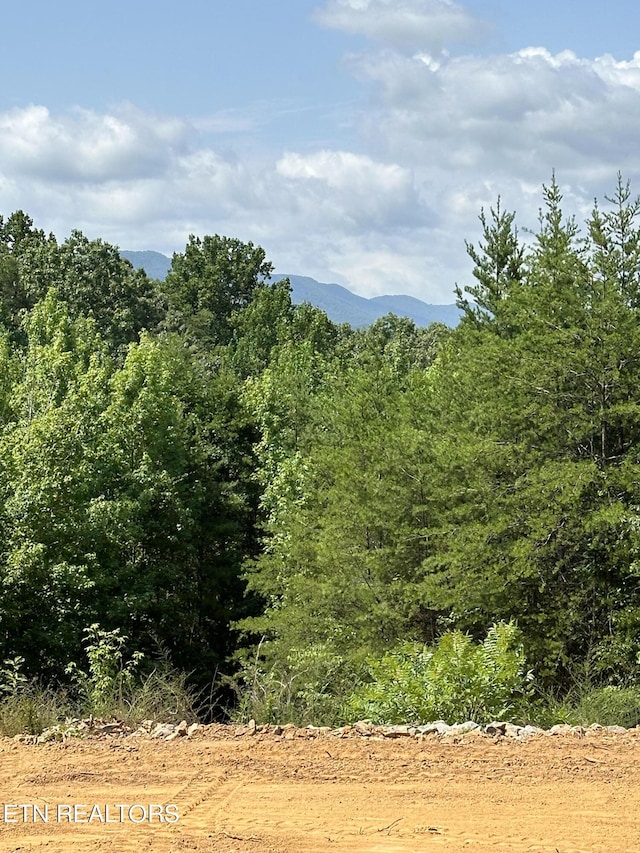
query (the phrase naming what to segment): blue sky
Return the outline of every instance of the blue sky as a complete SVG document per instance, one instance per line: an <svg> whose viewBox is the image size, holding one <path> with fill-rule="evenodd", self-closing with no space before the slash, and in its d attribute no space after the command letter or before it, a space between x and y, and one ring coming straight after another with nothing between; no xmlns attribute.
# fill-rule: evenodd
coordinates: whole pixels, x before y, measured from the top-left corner
<svg viewBox="0 0 640 853"><path fill-rule="evenodd" d="M39 226L63 239L73 227L126 248L152 248L169 254L182 249L189 234L220 233L261 244L278 270L345 284L363 295L405 292L433 302L451 302L454 283L467 283L471 273L463 241L479 239L477 212L501 195L503 206L517 211L520 227L535 227L541 186L555 168L569 211L584 219L593 200L612 190L619 169L640 193L640 52L640 7L635 0L602 3L541 0L526 4L504 0L297 0L184 0L180 6L160 0L33 2L3 9L3 48L0 63L0 213L26 209Z"/></svg>

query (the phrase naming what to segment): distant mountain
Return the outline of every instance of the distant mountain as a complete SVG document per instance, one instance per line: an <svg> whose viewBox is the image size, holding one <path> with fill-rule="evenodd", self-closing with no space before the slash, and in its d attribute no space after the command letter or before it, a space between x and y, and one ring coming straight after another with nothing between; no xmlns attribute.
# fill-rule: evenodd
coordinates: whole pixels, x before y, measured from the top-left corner
<svg viewBox="0 0 640 853"><path fill-rule="evenodd" d="M407 295L373 297L369 302L380 307L382 315L390 312L401 317L409 317L418 326L427 326L434 322L440 322L451 327L456 327L461 317L461 312L455 304L431 304Z"/></svg>
<svg viewBox="0 0 640 853"><path fill-rule="evenodd" d="M171 259L161 253L153 251L120 251L120 256L130 261L136 269L143 268L149 277L160 280L164 280L171 266Z"/></svg>
<svg viewBox="0 0 640 853"><path fill-rule="evenodd" d="M454 328L460 320L461 313L455 304L436 305L426 303L414 297L403 295L394 295L366 298L356 295L341 285L321 283L310 277L294 275L273 275L273 281L289 278L292 288L292 301L296 304L308 302L325 311L329 318L336 323L346 322L355 327L363 327L371 324L384 315L392 313L400 317L408 317L418 326L427 326L434 322L441 322Z"/></svg>
<svg viewBox="0 0 640 853"><path fill-rule="evenodd" d="M292 301L296 304L308 302L324 311L334 323L348 323L355 328L367 326L388 313L411 319L417 326L427 326L433 322L441 322L451 327L456 326L462 314L454 304L436 305L426 303L414 297L403 295L380 296L368 299L357 295L340 285L321 283L310 277L295 275L278 275L272 276L272 280L277 282L285 278L290 280L292 288ZM164 280L171 265L171 259L160 253L152 251L120 251L121 256L131 262L135 268L143 268L151 278Z"/></svg>

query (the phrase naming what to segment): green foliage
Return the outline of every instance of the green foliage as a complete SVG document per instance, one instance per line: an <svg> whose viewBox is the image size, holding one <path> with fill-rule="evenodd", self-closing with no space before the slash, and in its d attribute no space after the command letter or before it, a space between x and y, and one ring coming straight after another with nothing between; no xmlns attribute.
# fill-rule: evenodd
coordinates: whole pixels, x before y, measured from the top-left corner
<svg viewBox="0 0 640 853"><path fill-rule="evenodd" d="M524 277L524 262L525 248L520 244L515 223L515 214L502 211L500 196L495 207L490 209L489 220L483 208L479 217L483 230L483 239L478 248L467 242L467 251L474 264L473 274L477 283L465 289L466 294L472 297L471 301L464 294L461 288L456 285L457 306L464 311L465 320L479 327L490 325L496 328L503 328L502 308Z"/></svg>
<svg viewBox="0 0 640 853"><path fill-rule="evenodd" d="M495 719L512 719L520 713L531 676L525 669L525 660L520 633L514 623L501 623L491 627L483 643L478 645L467 635L457 631L444 633L433 648L405 642L369 665L370 682L357 689L347 702L345 712L350 720L369 719L375 723L423 723L441 719L449 723L472 721L484 722Z"/></svg>
<svg viewBox="0 0 640 853"><path fill-rule="evenodd" d="M5 659L0 670L0 693L11 696L16 695L23 691L28 683L28 680L22 670L25 660L23 657L19 655L11 659Z"/></svg>
<svg viewBox="0 0 640 853"><path fill-rule="evenodd" d="M574 683L570 690L558 694L552 691L547 691L533 698L525 713L526 721L545 728L558 724L566 724L576 726L588 726L595 723L603 726L616 725L631 728L640 725L640 690L637 686L629 687L622 687L611 685L597 687L587 680Z"/></svg>
<svg viewBox="0 0 640 853"><path fill-rule="evenodd" d="M96 623L85 629L85 650L88 661L88 672L82 670L73 662L68 665L66 670L78 687L82 696L83 703L89 714L100 717L108 714L110 710L123 704L124 693L130 692L136 677L136 673L144 656L141 652L135 652L129 661L124 661L124 648L127 638L121 635L120 630L106 631Z"/></svg>
<svg viewBox="0 0 640 853"><path fill-rule="evenodd" d="M268 437L264 496L269 537L263 556L247 567L249 589L261 595L266 605L264 614L241 624L244 629L268 637L262 647L268 667L304 670L299 657L308 649L325 648L345 661L348 669L358 668L368 654L378 654L414 629L431 640L432 621L414 597L416 571L425 555L422 533L429 519L424 497L428 488L429 449L422 441L410 395L399 390L393 370L383 365L375 372L356 368L307 398L306 421L295 433L290 428L298 419L270 408L264 435ZM308 440L311 427L314 441ZM298 406L304 398L297 394Z"/></svg>
<svg viewBox="0 0 640 853"><path fill-rule="evenodd" d="M225 377L207 377L179 339L142 337L140 344L131 345L122 366L118 368L104 351L93 320L73 319L53 290L25 318L26 348L16 366L6 356L5 427L0 436L2 479L0 524L4 533L0 549L0 614L5 626L3 654L25 656L28 673L59 677L64 660L79 660L81 628L97 618L128 633L135 648L151 652L157 641L168 647L179 665L190 671L198 661L204 682L232 649L228 621L243 609L239 564L255 548L252 515L257 500L249 472L251 436L238 402L238 392Z"/></svg>
<svg viewBox="0 0 640 853"><path fill-rule="evenodd" d="M133 652L128 660L125 659L126 637L117 629L110 631L104 630L96 623L85 629L85 652L88 663L86 671L73 662L67 665L66 671L76 686L78 694L75 710L78 716L86 717L90 715L102 718L116 718L134 726L146 719L176 722L195 719L196 692L187 683L187 676L171 667L166 661L161 661L149 672L144 675L141 671L144 654L140 652Z"/></svg>
<svg viewBox="0 0 640 853"><path fill-rule="evenodd" d="M24 658L6 659L0 671L0 733L5 736L20 734L39 735L46 729L62 729L71 732L76 730L71 720L93 716L100 718L114 718L133 726L149 719L167 722L196 719L197 694L187 683L187 677L163 661L146 674L138 673L144 655L135 652L126 663L124 653L125 639L118 630L105 631L96 624L85 629L85 651L88 662L88 671L81 670L74 661L66 667L76 688L73 698L64 688L45 687L38 680L28 681L22 670Z"/></svg>
<svg viewBox="0 0 640 853"><path fill-rule="evenodd" d="M636 687L623 688L609 685L604 687L589 690L584 692L571 703L571 708L569 718L574 725L589 725L593 723L598 723L602 725L618 725L630 728L640 724L640 689Z"/></svg>
<svg viewBox="0 0 640 853"><path fill-rule="evenodd" d="M131 264L120 257L117 248L101 240L89 241L80 231L75 231L57 250L57 268L53 282L73 317L83 316L92 318L101 334L113 350L122 352L126 344L138 340L142 329L153 330L160 321L163 313L152 284L142 270L134 270Z"/></svg>
<svg viewBox="0 0 640 853"><path fill-rule="evenodd" d="M637 608L636 532L632 521L639 498L635 474L640 421L636 390L640 377L637 354L640 328L621 275L603 255L602 247L581 238L575 221L563 219L560 191L555 181L544 190L545 203L536 240L523 262L522 279L501 298L499 310L480 324L465 322L455 331L432 372L432 386L423 403L434 411L434 426L441 438L434 446L433 521L419 596L425 605L450 614L458 628L480 633L493 619L518 619L527 651L540 677L550 683L567 678L573 662L587 659L597 647L610 673L623 666L627 678L634 674L628 650ZM624 219L627 247L637 223L618 210L607 227L619 230ZM617 640L609 642L614 624Z"/></svg>
<svg viewBox="0 0 640 853"><path fill-rule="evenodd" d="M5 659L0 668L0 734L7 737L12 737L18 734L38 734L45 728L59 722L71 708L65 691L45 687L38 681L29 681L23 671L25 659L19 655L11 659Z"/></svg>
<svg viewBox="0 0 640 853"><path fill-rule="evenodd" d="M264 250L249 243L243 243L239 240L218 235L201 238L191 235L184 252L174 254L171 268L165 280L165 294L168 301L167 327L182 332L190 343L205 351L229 343L232 337L233 319L237 313L248 307L273 270L273 265L266 261Z"/></svg>
<svg viewBox="0 0 640 853"><path fill-rule="evenodd" d="M638 680L640 541L640 402L640 203L619 175L616 189L590 216L585 233L565 214L556 177L545 187L538 229L526 246L519 237L515 216L498 205L480 216L482 239L468 246L475 284L456 294L465 316L457 329L423 328L389 315L362 331L336 326L311 305L292 306L288 283L268 284L272 267L261 248L226 237L190 238L160 291L119 257L117 248L75 232L60 244L19 211L0 223L0 659L18 661L24 684L5 679L12 701L34 677L62 678L65 661L81 666L83 626L99 623L106 633L92 645L105 649L121 637L121 662L163 648L177 669L204 686L220 666L235 667L245 712L267 719L332 720L372 658L409 685L434 676L440 642L478 694L479 648L468 638L485 636L493 623L518 624L525 653L543 687L566 697L576 667L588 667L596 691L613 686L596 701L628 702ZM449 672L459 705L472 709L474 697L461 698L464 684Z"/></svg>
<svg viewBox="0 0 640 853"><path fill-rule="evenodd" d="M6 737L12 737L19 734L38 735L44 730L60 723L73 714L74 708L65 690L42 686L38 681L30 683L19 691L5 695L0 700L0 734Z"/></svg>
<svg viewBox="0 0 640 853"><path fill-rule="evenodd" d="M190 681L189 675L174 668L165 661L161 661L151 672L144 675L129 688L123 691L122 700L108 710L108 716L115 718L133 726L150 719L161 722L178 723L183 720L194 722L199 718L210 719L213 710L219 710L202 702L202 690L198 691Z"/></svg>
<svg viewBox="0 0 640 853"><path fill-rule="evenodd" d="M406 379L416 370L426 370L435 360L442 346L449 336L451 330L442 323L434 323L424 328L418 328L409 318L401 318L389 314L380 318L368 327L357 331L345 337L342 347L337 348L343 362L348 363L352 361L360 367L373 372L383 366L392 373L402 388Z"/></svg>
<svg viewBox="0 0 640 853"><path fill-rule="evenodd" d="M233 717L245 721L253 719L260 723L285 723L292 722L298 725L337 725L340 721L340 698L348 695L353 686L356 675L349 663L335 653L328 645L309 645L300 649L292 649L285 660L270 665L262 654L262 641L254 654L241 654L242 666L238 674L229 679L236 696L236 706Z"/></svg>
<svg viewBox="0 0 640 853"><path fill-rule="evenodd" d="M78 230L60 245L52 234L48 236L33 227L33 221L19 210L5 222L0 217L0 317L17 341L23 342L20 326L26 314L54 288L72 318L91 317L111 352L121 352L127 343L137 340L141 330L155 328L163 317L161 300L143 271L135 271L129 262L121 259L117 248L101 240L90 241Z"/></svg>

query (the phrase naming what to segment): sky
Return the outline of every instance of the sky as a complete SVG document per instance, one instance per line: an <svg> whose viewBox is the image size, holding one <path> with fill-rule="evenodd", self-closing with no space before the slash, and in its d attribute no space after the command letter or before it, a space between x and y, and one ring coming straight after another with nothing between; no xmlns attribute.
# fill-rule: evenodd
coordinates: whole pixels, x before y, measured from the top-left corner
<svg viewBox="0 0 640 853"><path fill-rule="evenodd" d="M514 211L521 234L536 227L543 185L556 173L567 213L584 223L596 197L605 208L620 172L640 194L640 4L635 0L538 0L534 3L492 0L183 0L180 5L162 0L32 1L28 4L5 4L0 74L0 214L24 209L38 226L64 240L74 228L127 249L152 249L169 255L184 248L189 235L222 234L263 246L277 273L304 275L346 286L363 296L404 293L435 303L454 302L453 287L473 282L465 243L480 240L479 212L500 202L503 209Z"/></svg>

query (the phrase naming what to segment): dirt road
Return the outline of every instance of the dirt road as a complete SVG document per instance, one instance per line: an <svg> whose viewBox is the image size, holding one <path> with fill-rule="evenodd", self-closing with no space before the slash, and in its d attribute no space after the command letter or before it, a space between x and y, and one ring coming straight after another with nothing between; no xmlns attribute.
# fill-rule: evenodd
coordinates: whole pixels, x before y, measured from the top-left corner
<svg viewBox="0 0 640 853"><path fill-rule="evenodd" d="M474 734L458 738L386 739L311 737L302 732L237 737L231 729L216 727L193 739L168 742L120 737L35 745L0 739L0 851L55 853L83 851L255 853L513 853L536 851L547 853L640 853L640 732L535 737L523 742Z"/></svg>

